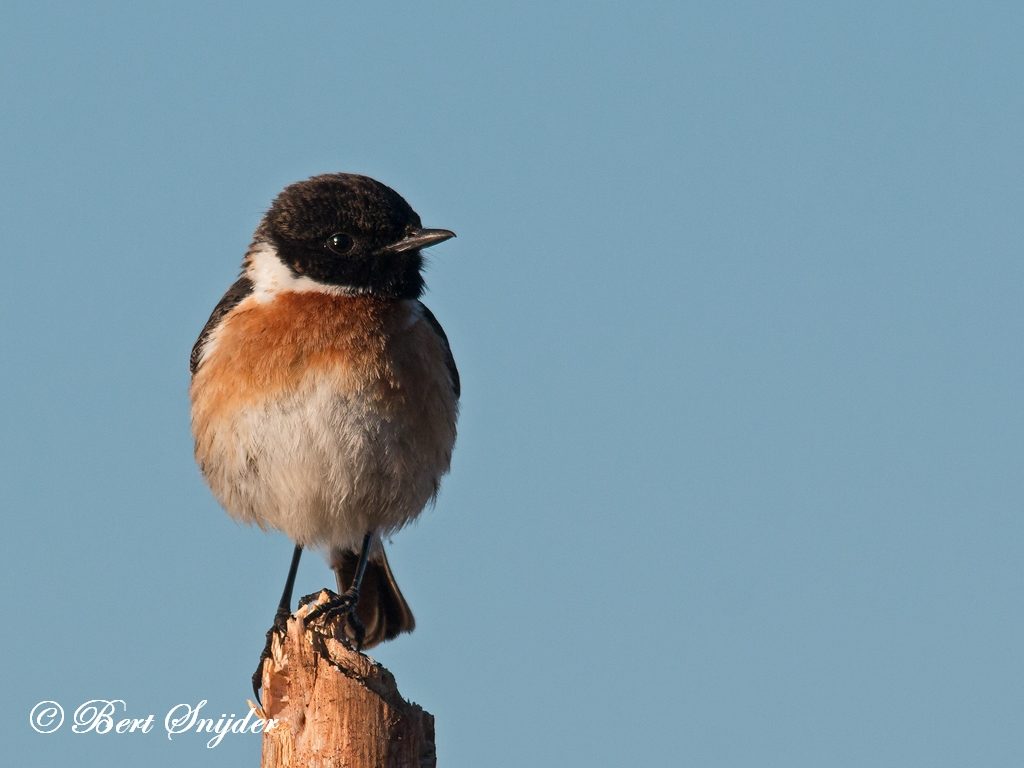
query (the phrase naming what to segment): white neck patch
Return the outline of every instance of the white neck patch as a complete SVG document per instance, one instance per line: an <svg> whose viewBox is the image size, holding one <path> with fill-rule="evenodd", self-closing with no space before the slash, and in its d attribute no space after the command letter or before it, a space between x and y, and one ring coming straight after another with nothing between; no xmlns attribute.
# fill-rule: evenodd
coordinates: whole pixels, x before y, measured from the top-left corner
<svg viewBox="0 0 1024 768"><path fill-rule="evenodd" d="M276 295L286 292L316 292L339 296L353 296L367 293L364 289L345 286L331 285L320 283L307 276L296 276L281 260L274 246L269 243L261 242L254 245L246 255L245 275L254 283L252 297L258 301L264 302L272 300Z"/></svg>

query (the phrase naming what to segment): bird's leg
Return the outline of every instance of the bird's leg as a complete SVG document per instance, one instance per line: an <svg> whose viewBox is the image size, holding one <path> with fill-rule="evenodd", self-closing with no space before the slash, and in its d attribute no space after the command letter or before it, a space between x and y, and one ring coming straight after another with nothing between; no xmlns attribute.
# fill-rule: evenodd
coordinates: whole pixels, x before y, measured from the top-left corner
<svg viewBox="0 0 1024 768"><path fill-rule="evenodd" d="M366 569L373 537L373 532L368 532L364 537L352 584L344 591L312 609L306 616L304 620L306 624L318 618L323 617L328 619L344 614L347 622L352 629L355 636L357 650L361 649L365 628L356 614L355 610L358 603L361 586ZM340 582L340 572L338 578L338 587L341 591L345 586Z"/></svg>
<svg viewBox="0 0 1024 768"><path fill-rule="evenodd" d="M276 631L283 637L286 632L287 621L291 613L290 605L298 567L302 551L302 545L296 545L293 554L285 586L275 615L274 622L266 634L266 643L259 660L257 668L252 677L252 683L254 694L258 702L260 701L259 691L261 686L263 669L266 661L270 656L273 636Z"/></svg>
<svg viewBox="0 0 1024 768"><path fill-rule="evenodd" d="M359 617L355 604L352 609L348 614L347 619L347 625L352 629L351 636L357 651L361 651L364 638L365 638L365 627ZM334 569L339 593L343 594L347 591L343 568L340 566ZM353 574L353 586L356 582L356 578L359 574Z"/></svg>

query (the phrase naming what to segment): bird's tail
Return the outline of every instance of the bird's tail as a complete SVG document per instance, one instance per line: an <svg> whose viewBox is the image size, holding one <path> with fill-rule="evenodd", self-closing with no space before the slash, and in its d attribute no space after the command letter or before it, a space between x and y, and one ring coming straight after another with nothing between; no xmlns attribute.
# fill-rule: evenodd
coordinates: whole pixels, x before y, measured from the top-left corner
<svg viewBox="0 0 1024 768"><path fill-rule="evenodd" d="M397 584L382 546L378 546L368 561L361 587L356 613L365 630L362 648L370 648L405 632L411 632L415 626L415 619ZM339 594L345 592L352 584L359 559L357 552L335 550L332 554L332 565L336 574Z"/></svg>

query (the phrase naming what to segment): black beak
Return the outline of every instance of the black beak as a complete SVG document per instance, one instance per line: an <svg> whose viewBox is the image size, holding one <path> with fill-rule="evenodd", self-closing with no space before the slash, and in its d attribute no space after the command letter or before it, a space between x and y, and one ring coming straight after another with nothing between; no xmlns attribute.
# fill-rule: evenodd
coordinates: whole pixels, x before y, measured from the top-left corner
<svg viewBox="0 0 1024 768"><path fill-rule="evenodd" d="M412 250L424 248L440 243L456 236L454 232L443 229L413 229L404 238L384 248L386 252L395 254L402 253Z"/></svg>

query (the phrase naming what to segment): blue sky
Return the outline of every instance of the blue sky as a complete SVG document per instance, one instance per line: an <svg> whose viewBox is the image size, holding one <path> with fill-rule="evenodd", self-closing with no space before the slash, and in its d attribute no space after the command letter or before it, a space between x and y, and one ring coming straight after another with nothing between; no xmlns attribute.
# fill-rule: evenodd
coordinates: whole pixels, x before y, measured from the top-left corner
<svg viewBox="0 0 1024 768"><path fill-rule="evenodd" d="M199 737L34 734L26 719L36 702L121 698L135 717L206 699L217 712L243 712L249 680L289 562L287 539L238 526L220 511L192 463L187 397L189 349L210 310L234 276L257 221L281 186L320 172L367 173L401 191L429 226L452 228L460 237L430 252L427 302L447 329L463 378L463 410L454 465L436 507L393 540L390 559L419 622L415 633L375 650L408 696L436 715L440 765L1017 766L1024 755L1024 664L1022 363L1024 10L1000 3L659 3L374 4L13 3L0 10L1 206L6 258L0 296L3 377L0 505L7 520L0 563L8 594L2 710L8 752L20 766L257 764L259 738L232 737L210 751ZM300 595L332 582L316 554L302 563Z"/></svg>

